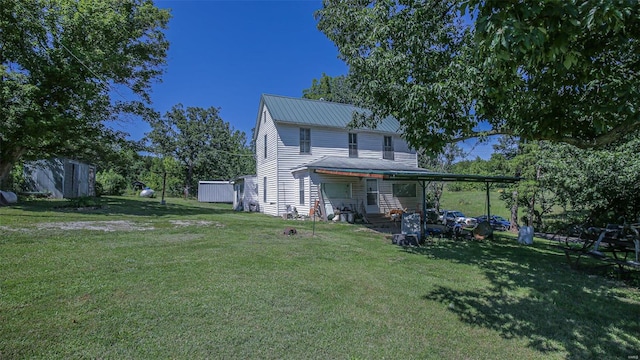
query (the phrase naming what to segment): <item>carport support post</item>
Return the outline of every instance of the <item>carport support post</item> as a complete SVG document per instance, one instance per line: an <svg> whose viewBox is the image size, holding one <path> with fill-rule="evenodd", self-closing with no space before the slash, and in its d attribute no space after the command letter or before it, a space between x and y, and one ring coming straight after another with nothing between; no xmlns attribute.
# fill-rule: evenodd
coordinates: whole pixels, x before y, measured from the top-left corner
<svg viewBox="0 0 640 360"><path fill-rule="evenodd" d="M487 221L490 223L490 183L488 182L485 183L486 187L486 193L487 207L486 212L487 210Z"/></svg>

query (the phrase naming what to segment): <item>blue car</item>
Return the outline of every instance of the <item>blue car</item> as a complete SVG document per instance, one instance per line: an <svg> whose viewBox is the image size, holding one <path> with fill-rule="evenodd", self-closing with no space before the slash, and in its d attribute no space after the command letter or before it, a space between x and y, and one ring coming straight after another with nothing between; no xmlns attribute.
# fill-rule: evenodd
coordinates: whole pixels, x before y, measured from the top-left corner
<svg viewBox="0 0 640 360"><path fill-rule="evenodd" d="M502 231L506 231L507 230L511 227L511 222L506 219L500 216L494 215L492 215L489 222L492 228L496 230ZM476 217L478 223L487 221L487 216L485 215L481 215L483 216Z"/></svg>

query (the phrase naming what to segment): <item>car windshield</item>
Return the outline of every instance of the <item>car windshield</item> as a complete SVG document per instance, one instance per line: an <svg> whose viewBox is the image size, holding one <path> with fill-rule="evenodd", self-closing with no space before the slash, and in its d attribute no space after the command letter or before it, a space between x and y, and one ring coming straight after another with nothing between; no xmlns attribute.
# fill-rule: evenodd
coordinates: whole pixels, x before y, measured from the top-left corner
<svg viewBox="0 0 640 360"><path fill-rule="evenodd" d="M458 211L454 211L453 213L452 211L453 216L458 217L464 217L466 216L462 213Z"/></svg>

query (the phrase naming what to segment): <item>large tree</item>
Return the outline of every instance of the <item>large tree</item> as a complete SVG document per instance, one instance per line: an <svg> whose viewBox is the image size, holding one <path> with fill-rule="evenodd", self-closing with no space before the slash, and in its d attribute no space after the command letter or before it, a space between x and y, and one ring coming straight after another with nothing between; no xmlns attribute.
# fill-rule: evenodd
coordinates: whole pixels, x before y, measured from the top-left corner
<svg viewBox="0 0 640 360"><path fill-rule="evenodd" d="M202 180L223 179L228 179L255 172L255 161L250 148L246 146L246 135L243 131L234 130L230 124L226 122L220 117L218 108L212 107L207 109L196 107L184 107L179 103L162 117L151 120L152 131L147 135L156 153L174 158L183 166L184 174L184 186L188 189L196 187L196 176Z"/></svg>
<svg viewBox="0 0 640 360"><path fill-rule="evenodd" d="M105 125L106 121L118 119L120 115L127 113L145 116L149 114L150 86L162 74L168 45L163 32L167 25L170 16L168 11L159 9L149 0L36 0L28 1L0 0L0 106L3 110L0 114L0 182L18 160L54 156L71 156L80 158L98 143L122 138L123 134L112 131Z"/></svg>
<svg viewBox="0 0 640 360"><path fill-rule="evenodd" d="M508 134L528 140L547 140L570 143L582 147L600 147L620 140L628 130L640 127L637 105L640 101L639 77L640 63L640 4L637 0L603 1L550 1L542 0L522 2L504 1L391 0L365 1L324 0L322 9L317 12L318 26L338 47L341 57L350 67L350 79L357 88L361 105L374 111L372 116L358 116L354 122L373 123L391 114L399 119L410 145L439 152L448 142L492 134Z"/></svg>
<svg viewBox="0 0 640 360"><path fill-rule="evenodd" d="M343 75L332 77L322 73L320 79L313 79L311 87L303 90L303 98L318 100L322 100L341 103L352 104L356 103L356 96L355 89L352 88L350 84L347 76Z"/></svg>

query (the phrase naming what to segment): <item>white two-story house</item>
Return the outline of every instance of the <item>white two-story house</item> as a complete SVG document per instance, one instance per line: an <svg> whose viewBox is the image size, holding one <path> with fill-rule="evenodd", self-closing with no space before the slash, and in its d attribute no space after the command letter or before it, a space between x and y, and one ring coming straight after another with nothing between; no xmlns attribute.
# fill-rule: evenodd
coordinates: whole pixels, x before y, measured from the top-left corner
<svg viewBox="0 0 640 360"><path fill-rule="evenodd" d="M347 208L356 212L375 213L386 213L393 209L419 210L423 200L423 189L416 180L403 179L402 174L429 173L424 169L418 168L417 153L401 138L399 121L392 118L385 119L374 129L350 129L346 126L352 119L354 111L363 111L353 105L264 94L261 98L254 133L254 138L257 166L257 189L260 212L277 216L287 213L288 207L296 207L299 214L307 214L322 197L327 215L338 209Z"/></svg>

